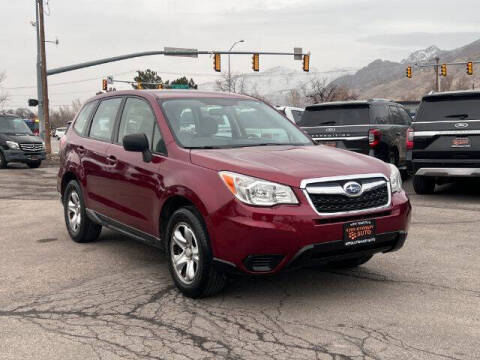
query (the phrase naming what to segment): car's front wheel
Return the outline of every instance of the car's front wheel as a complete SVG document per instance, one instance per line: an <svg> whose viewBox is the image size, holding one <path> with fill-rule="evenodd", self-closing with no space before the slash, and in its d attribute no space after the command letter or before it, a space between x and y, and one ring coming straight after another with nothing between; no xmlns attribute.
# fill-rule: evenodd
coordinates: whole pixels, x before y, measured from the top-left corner
<svg viewBox="0 0 480 360"><path fill-rule="evenodd" d="M102 227L102 226L94 222L87 217L85 204L82 190L77 181L73 180L67 184L63 197L64 215L66 226L70 236L75 242L82 243L93 242L99 237Z"/></svg>
<svg viewBox="0 0 480 360"><path fill-rule="evenodd" d="M413 187L415 192L420 195L427 194L433 194L435 190L435 178L433 177L418 176L414 176L413 183Z"/></svg>
<svg viewBox="0 0 480 360"><path fill-rule="evenodd" d="M169 269L172 277L176 285L184 295L192 298L196 298L210 296L215 294L222 290L226 282L226 276L213 267L212 260L213 258L209 243L208 235L200 215L193 207L184 207L174 212L170 219L166 233L166 254L168 255Z"/></svg>

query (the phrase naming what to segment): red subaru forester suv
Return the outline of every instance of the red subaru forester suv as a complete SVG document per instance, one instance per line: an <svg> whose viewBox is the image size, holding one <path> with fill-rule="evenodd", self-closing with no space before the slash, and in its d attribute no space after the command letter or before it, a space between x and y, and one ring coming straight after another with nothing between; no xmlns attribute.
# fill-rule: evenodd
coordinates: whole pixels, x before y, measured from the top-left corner
<svg viewBox="0 0 480 360"><path fill-rule="evenodd" d="M135 90L107 93L92 98L83 107L61 142L61 164L58 176L58 189L62 197L66 225L71 238L77 242L90 242L96 240L104 226L165 250L174 282L187 297L210 296L223 288L228 273L273 274L283 269L309 265L353 267L366 263L375 253L396 251L405 243L412 208L403 188L398 168L373 158L344 150L314 144L302 131L267 104L246 96L195 91Z"/></svg>

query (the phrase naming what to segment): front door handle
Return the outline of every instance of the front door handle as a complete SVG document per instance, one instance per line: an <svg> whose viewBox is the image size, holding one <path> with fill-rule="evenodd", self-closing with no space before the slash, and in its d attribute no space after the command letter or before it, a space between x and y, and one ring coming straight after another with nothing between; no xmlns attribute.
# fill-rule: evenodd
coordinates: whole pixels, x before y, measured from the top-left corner
<svg viewBox="0 0 480 360"><path fill-rule="evenodd" d="M116 157L112 155L111 155L107 157L107 162L111 165L115 165L118 161Z"/></svg>

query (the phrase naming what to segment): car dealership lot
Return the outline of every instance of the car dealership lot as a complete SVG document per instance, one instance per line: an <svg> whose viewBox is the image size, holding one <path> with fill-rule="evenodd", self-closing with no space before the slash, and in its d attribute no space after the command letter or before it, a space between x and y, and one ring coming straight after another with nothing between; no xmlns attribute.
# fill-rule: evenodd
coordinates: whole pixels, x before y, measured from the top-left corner
<svg viewBox="0 0 480 360"><path fill-rule="evenodd" d="M105 229L99 242L78 245L69 239L63 220L63 213L56 190L56 168L29 169L19 166L0 171L0 275L0 359L107 359L134 358L157 359L234 358L325 359L370 358L393 359L471 359L480 357L480 291L479 232L480 192L474 183L441 187L440 192L432 196L415 196L409 183L405 184L414 208L409 236L404 248L395 253L376 256L364 266L353 270L323 270L307 269L283 273L275 277L234 279L220 296L199 300L186 299L173 287L163 253Z"/></svg>

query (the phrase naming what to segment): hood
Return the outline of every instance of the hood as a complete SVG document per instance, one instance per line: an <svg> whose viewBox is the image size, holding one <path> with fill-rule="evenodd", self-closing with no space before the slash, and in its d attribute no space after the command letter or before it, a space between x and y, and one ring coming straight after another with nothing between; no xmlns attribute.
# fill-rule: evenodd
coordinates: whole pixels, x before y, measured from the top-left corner
<svg viewBox="0 0 480 360"><path fill-rule="evenodd" d="M13 141L19 143L42 143L42 139L39 137L35 135L31 134L21 134L7 133L3 133L1 134L0 134L3 139L7 141Z"/></svg>
<svg viewBox="0 0 480 360"><path fill-rule="evenodd" d="M344 150L319 145L317 146L266 146L225 149L191 150L191 160L194 164L217 171L230 171L284 184L295 187L299 187L301 181L305 179L349 175L373 173L382 173L388 177L390 173L389 165L372 157Z"/></svg>

